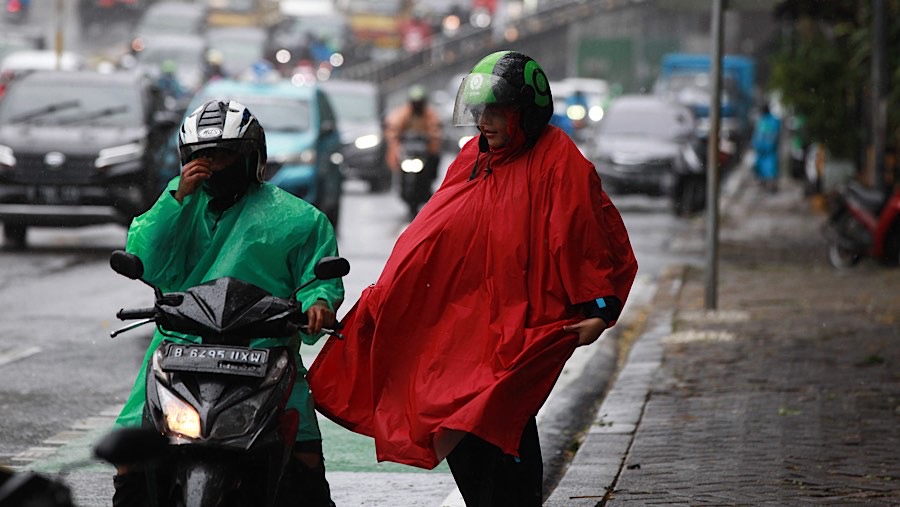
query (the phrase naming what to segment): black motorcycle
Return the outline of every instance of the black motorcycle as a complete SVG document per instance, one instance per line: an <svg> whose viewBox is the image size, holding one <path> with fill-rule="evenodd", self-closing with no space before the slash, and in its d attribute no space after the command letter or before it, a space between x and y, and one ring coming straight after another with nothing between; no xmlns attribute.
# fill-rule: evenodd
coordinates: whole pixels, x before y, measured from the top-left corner
<svg viewBox="0 0 900 507"><path fill-rule="evenodd" d="M156 302L152 308L119 310L117 317L122 320L145 319L110 333L114 336L147 323L155 323L167 337L154 353L148 365L144 425L169 437L170 447L165 456L148 473L157 505L172 505L188 507L239 506L275 506L279 482L293 445L299 422L298 412L284 409L297 373L295 352L288 347L252 348L248 345L253 338L292 337L306 325L306 317L294 295L314 280L339 278L349 273L349 264L344 258L328 257L317 262L314 278L285 298L274 296L254 285L234 278L221 278L198 285L183 292L165 293L154 287ZM123 251L115 251L109 259L113 270L136 281L143 276L143 265L139 258ZM201 337L202 343L188 343L170 332L178 332ZM326 333L340 336L336 330L326 329Z"/></svg>
<svg viewBox="0 0 900 507"><path fill-rule="evenodd" d="M401 140L400 167L400 197L407 205L410 218L415 217L419 209L432 196L432 186L437 172L438 158L428 153L428 136L413 134L405 134Z"/></svg>

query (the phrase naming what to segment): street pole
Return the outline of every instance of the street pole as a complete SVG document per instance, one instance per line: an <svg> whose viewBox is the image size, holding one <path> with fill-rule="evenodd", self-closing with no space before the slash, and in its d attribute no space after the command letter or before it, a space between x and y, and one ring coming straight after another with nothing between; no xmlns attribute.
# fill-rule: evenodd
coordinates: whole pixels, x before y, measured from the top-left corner
<svg viewBox="0 0 900 507"><path fill-rule="evenodd" d="M715 310L717 306L718 262L719 218L719 141L721 90L722 84L721 69L723 38L723 0L712 0L712 40L711 63L712 91L710 98L710 123L708 135L707 158L707 214L706 243L705 310Z"/></svg>
<svg viewBox="0 0 900 507"><path fill-rule="evenodd" d="M872 43L872 64L871 73L872 85L871 138L873 154L873 189L883 189L885 185L885 157L887 104L884 89L884 76L885 72L884 59L885 33L885 5L884 0L873 0L872 7L873 38Z"/></svg>
<svg viewBox="0 0 900 507"><path fill-rule="evenodd" d="M62 0L56 0L56 19L55 40L56 62L56 70L60 70L62 66L63 40L64 5Z"/></svg>

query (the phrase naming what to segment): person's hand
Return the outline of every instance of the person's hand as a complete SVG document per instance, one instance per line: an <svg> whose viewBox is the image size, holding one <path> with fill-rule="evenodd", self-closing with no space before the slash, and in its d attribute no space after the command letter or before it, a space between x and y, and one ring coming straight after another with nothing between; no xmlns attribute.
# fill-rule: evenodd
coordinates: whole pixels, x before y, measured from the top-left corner
<svg viewBox="0 0 900 507"><path fill-rule="evenodd" d="M564 326L562 330L578 334L578 346L588 345L594 343L608 326L607 322L598 317L584 319L576 324Z"/></svg>
<svg viewBox="0 0 900 507"><path fill-rule="evenodd" d="M212 175L212 171L209 159L203 158L198 158L188 162L182 167L181 178L174 196L177 201L181 203L185 197L194 193L202 184L206 180Z"/></svg>
<svg viewBox="0 0 900 507"><path fill-rule="evenodd" d="M307 333L311 335L319 334L323 327L329 328L333 328L336 320L334 311L330 309L325 301L321 300L317 300L314 304L309 307L305 312L308 320L308 328Z"/></svg>

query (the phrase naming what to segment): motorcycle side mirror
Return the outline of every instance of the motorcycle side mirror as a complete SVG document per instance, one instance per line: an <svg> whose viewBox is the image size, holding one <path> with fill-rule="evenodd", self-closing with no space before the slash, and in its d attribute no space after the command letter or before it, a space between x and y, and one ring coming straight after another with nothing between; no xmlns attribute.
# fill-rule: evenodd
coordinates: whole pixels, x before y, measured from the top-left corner
<svg viewBox="0 0 900 507"><path fill-rule="evenodd" d="M324 280L339 278L347 275L351 269L347 259L340 257L324 257L318 261L314 269L315 279Z"/></svg>
<svg viewBox="0 0 900 507"><path fill-rule="evenodd" d="M113 270L119 274L133 280L139 280L149 287L152 288L157 299L163 299L163 295L160 289L145 281L142 278L144 274L144 267L140 257L122 250L114 250L110 257L110 265Z"/></svg>
<svg viewBox="0 0 900 507"><path fill-rule="evenodd" d="M318 280L328 280L342 277L348 274L350 270L350 265L346 258L334 256L324 257L319 260L314 268L314 278L295 289L291 296L293 298L304 288Z"/></svg>
<svg viewBox="0 0 900 507"><path fill-rule="evenodd" d="M115 272L132 280L140 280L144 273L143 263L140 258L123 250L115 250L110 257L110 266Z"/></svg>
<svg viewBox="0 0 900 507"><path fill-rule="evenodd" d="M169 443L168 438L153 430L141 428L121 428L112 431L104 436L94 447L93 451L96 457L114 465L123 465L147 462L160 457L164 454Z"/></svg>

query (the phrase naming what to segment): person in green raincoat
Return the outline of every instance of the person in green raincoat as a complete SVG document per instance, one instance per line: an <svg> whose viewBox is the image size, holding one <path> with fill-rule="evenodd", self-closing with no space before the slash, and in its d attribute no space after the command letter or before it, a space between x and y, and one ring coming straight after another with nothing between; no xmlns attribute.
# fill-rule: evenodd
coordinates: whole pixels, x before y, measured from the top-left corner
<svg viewBox="0 0 900 507"><path fill-rule="evenodd" d="M126 250L142 259L145 269L143 279L165 292L178 291L227 275L256 285L283 298L314 277L313 270L318 259L339 254L334 231L327 217L313 206L270 183L264 182L266 159L265 133L259 122L246 107L234 101L210 100L195 110L185 120L179 132L179 149L182 169L150 209L133 220L127 235ZM298 376L287 407L300 412L300 424L292 458L281 482L292 490L284 494L310 506L333 506L325 473L321 438L303 365L298 354ZM309 320L309 334L287 339L259 339L251 343L251 347L284 346L286 340L298 352L301 341L312 344L320 337L322 328L335 325L335 312L345 296L341 279L315 281L296 294ZM147 362L164 337L157 329L131 392L116 422L117 426L141 426L143 417ZM120 467L114 479L114 507L140 505L146 502L145 473L135 468ZM200 337L180 335L184 340L198 342Z"/></svg>

